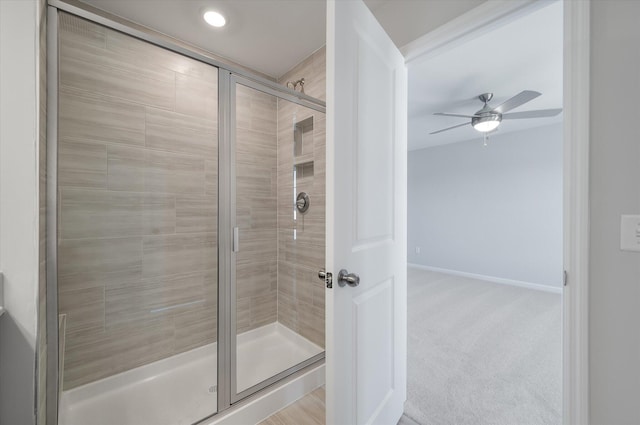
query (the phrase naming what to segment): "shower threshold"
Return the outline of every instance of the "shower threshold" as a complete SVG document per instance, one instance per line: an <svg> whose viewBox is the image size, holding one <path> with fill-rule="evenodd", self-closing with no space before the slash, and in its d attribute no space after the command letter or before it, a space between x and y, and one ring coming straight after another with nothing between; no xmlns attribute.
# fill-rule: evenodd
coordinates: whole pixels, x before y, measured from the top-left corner
<svg viewBox="0 0 640 425"><path fill-rule="evenodd" d="M191 425L217 411L217 342L204 346L63 392L60 404L60 425L152 425ZM241 391L263 381L320 353L323 349L277 322L237 335L237 388Z"/></svg>

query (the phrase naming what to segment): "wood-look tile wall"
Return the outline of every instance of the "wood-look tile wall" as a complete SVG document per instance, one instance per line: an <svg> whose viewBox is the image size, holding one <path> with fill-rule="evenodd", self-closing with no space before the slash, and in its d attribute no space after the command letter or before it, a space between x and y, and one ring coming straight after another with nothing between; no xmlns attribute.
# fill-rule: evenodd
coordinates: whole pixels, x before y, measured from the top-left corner
<svg viewBox="0 0 640 425"><path fill-rule="evenodd" d="M64 13L60 17L60 68L58 156L59 206L58 274L59 312L67 317L64 372L64 389L68 389L200 346L217 340L217 69Z"/></svg>
<svg viewBox="0 0 640 425"><path fill-rule="evenodd" d="M326 149L325 114L285 101L278 101L278 306L278 321L321 347L325 346L325 286L317 277L318 270L325 267L325 247L326 161L325 153ZM323 47L279 79L282 84L305 77L305 93L320 99L326 99L325 76L325 50ZM303 164L313 162L313 175L297 173L295 193L306 192L310 195L310 207L306 215L294 214L294 185L293 170L294 164ZM293 122L301 121L313 115L313 131L304 135L301 155L294 156Z"/></svg>
<svg viewBox="0 0 640 425"><path fill-rule="evenodd" d="M236 215L237 225L240 229L240 250L236 256L236 270L237 334L277 321L278 276L277 271L278 246L277 221L277 101L276 97L239 84L236 87Z"/></svg>

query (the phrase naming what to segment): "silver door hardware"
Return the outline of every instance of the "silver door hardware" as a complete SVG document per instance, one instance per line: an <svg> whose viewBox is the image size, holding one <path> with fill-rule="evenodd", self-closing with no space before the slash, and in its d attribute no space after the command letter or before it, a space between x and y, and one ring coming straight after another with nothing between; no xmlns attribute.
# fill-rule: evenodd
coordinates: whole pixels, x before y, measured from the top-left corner
<svg viewBox="0 0 640 425"><path fill-rule="evenodd" d="M325 269L321 269L318 273L318 278L323 281L325 282L327 288L331 289L332 287L332 273L330 272L326 272Z"/></svg>
<svg viewBox="0 0 640 425"><path fill-rule="evenodd" d="M348 273L346 269L341 269L338 275L338 283L341 288L348 284L350 286L355 287L359 285L360 279L358 275L354 273Z"/></svg>
<svg viewBox="0 0 640 425"><path fill-rule="evenodd" d="M234 227L233 230L233 252L239 252L239 227Z"/></svg>
<svg viewBox="0 0 640 425"><path fill-rule="evenodd" d="M301 192L297 194L296 203L296 207L299 212L303 214L307 212L309 208L310 204L310 200L309 195L305 192Z"/></svg>
<svg viewBox="0 0 640 425"><path fill-rule="evenodd" d="M568 273L565 269L563 272L563 286L567 286L568 284Z"/></svg>

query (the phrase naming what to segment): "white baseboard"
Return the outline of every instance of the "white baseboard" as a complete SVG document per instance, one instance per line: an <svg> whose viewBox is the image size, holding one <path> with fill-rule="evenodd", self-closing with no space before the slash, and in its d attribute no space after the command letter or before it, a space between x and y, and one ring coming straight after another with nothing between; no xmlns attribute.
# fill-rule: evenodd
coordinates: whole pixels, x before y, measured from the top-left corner
<svg viewBox="0 0 640 425"><path fill-rule="evenodd" d="M435 267L422 265L413 263L408 263L407 266L412 268L437 272L452 275L471 278L489 282L514 286L537 290L547 292L562 294L562 287L557 287L509 279L483 275Z"/></svg>

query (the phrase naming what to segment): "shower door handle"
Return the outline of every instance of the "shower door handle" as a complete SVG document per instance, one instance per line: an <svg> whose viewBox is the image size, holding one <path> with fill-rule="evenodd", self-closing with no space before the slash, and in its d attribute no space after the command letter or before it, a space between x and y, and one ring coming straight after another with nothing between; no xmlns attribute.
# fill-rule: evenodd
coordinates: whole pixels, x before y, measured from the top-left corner
<svg viewBox="0 0 640 425"><path fill-rule="evenodd" d="M360 282L360 276L354 273L348 273L346 269L341 269L338 275L338 283L340 287L345 287L343 286L348 285L354 287L358 286Z"/></svg>
<svg viewBox="0 0 640 425"><path fill-rule="evenodd" d="M239 247L240 249L239 242L239 227L234 227L233 230L233 244L232 249L234 253L235 253L239 252Z"/></svg>

